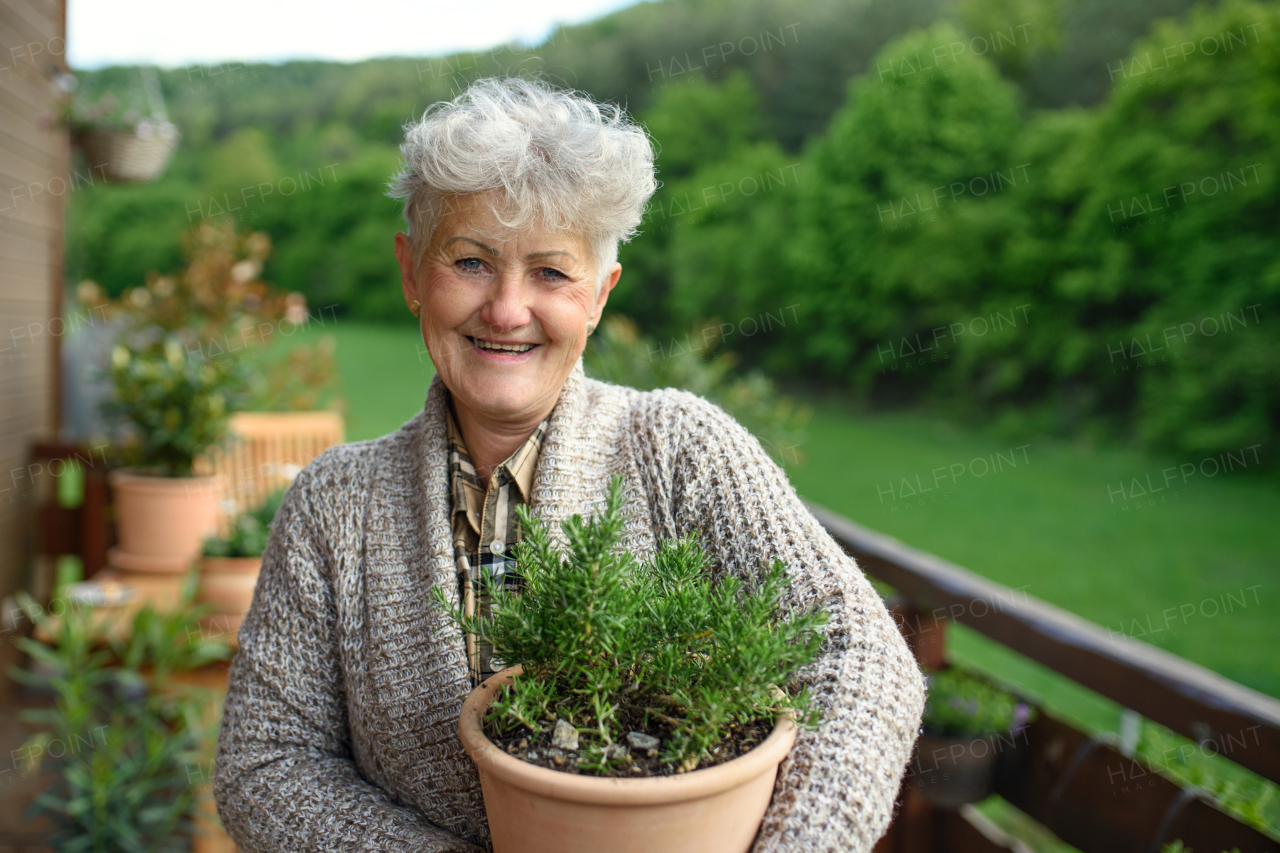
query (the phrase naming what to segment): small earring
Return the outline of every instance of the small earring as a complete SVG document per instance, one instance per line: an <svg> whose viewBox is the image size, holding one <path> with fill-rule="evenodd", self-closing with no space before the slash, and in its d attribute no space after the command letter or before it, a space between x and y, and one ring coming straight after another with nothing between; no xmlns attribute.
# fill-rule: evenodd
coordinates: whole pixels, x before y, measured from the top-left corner
<svg viewBox="0 0 1280 853"><path fill-rule="evenodd" d="M594 331L597 325L593 324L588 324L587 329L587 336L589 337Z"/></svg>
<svg viewBox="0 0 1280 853"><path fill-rule="evenodd" d="M420 308L421 306L419 300L414 300L410 306L410 310L414 317L418 317L420 313Z"/></svg>

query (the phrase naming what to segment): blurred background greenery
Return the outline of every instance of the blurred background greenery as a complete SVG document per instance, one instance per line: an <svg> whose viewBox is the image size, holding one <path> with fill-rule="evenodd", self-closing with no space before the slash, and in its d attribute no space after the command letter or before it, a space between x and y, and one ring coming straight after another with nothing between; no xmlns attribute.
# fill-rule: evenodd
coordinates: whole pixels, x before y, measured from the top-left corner
<svg viewBox="0 0 1280 853"><path fill-rule="evenodd" d="M1261 585L1259 605L1146 639L1280 697L1280 661L1264 652L1274 621L1277 490L1273 442L1280 419L1280 340L1270 325L1280 302L1280 39L1280 3L1233 1L1193 7L1182 0L663 0L556 31L543 45L435 58L201 66L159 72L182 143L166 177L152 184L88 186L70 195L65 273L70 288L89 278L114 295L182 262L182 234L204 219L268 233L274 248L261 277L302 294L327 323L289 341L335 336L351 440L384 435L418 410L433 369L401 300L390 238L402 225L397 204L384 196L404 122L480 75L532 73L627 106L660 143L660 188L638 238L621 251L625 274L609 306L631 348L624 357L600 334L588 369L638 385L681 384L716 398L757 429L806 497L1111 627L1187 602ZM955 486L941 505L904 498L897 480L1028 444L1025 466ZM1229 476L1183 478L1175 502L1136 495L1131 483L1176 466L1245 457ZM142 99L137 68L108 68L80 75L80 95Z"/></svg>
<svg viewBox="0 0 1280 853"><path fill-rule="evenodd" d="M721 2L670 1L632 6L594 22L557 31L539 47L428 59L201 66L163 72L160 79L184 141L166 177L154 184L87 188L70 196L67 282L94 279L114 294L180 262L180 234L204 218L267 231L276 248L263 277L347 318L407 323L388 241L401 224L396 204L383 195L404 122L481 74L534 73L624 105L645 122L661 145L659 190L639 238L621 253L626 272L611 305L661 342L714 323L706 348L734 349L747 366L876 405L914 404L1016 430L1134 442L1184 455L1224 453L1259 443L1267 466L1280 409L1279 338L1263 326L1278 306L1280 42L1275 37L1280 5L1236 1L1193 9L1179 0L828 0ZM142 98L137 69L109 68L82 76L81 94Z"/></svg>

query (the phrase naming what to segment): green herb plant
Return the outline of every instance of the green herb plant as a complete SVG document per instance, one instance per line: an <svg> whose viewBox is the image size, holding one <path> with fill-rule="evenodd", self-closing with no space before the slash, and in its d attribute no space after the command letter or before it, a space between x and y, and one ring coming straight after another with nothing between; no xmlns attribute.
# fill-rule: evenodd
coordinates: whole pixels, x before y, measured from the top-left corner
<svg viewBox="0 0 1280 853"><path fill-rule="evenodd" d="M176 853L188 850L198 807L198 790L204 779L196 770L207 766L212 752L212 724L208 711L216 706L212 691L171 683L172 674L230 656L227 645L204 639L196 621L199 612L187 608L161 614L148 606L138 611L125 631L110 631L111 620L86 606L72 605L54 620L24 593L22 607L54 637L51 646L25 637L17 642L42 671L11 668L15 680L53 690L56 707L25 712L23 717L45 728L21 749L29 773L42 763L56 771L56 782L36 799L32 810L48 816L57 828L49 843L57 853Z"/></svg>
<svg viewBox="0 0 1280 853"><path fill-rule="evenodd" d="M960 669L955 667L928 673L928 694L923 722L926 732L936 735L951 736L987 737L1008 732L1028 722L1034 711L1012 695L991 685Z"/></svg>
<svg viewBox="0 0 1280 853"><path fill-rule="evenodd" d="M279 489L268 495L263 504L252 510L242 513L235 518L227 535L208 537L203 545L203 555L207 557L241 558L262 556L268 543L271 523L283 502L285 490Z"/></svg>
<svg viewBox="0 0 1280 853"><path fill-rule="evenodd" d="M797 689L796 675L819 655L826 611L787 612L781 602L788 585L785 564L775 560L751 589L733 576L710 581L710 563L701 545L692 535L662 543L653 558L641 564L618 546L624 528L622 479L614 477L604 513L585 522L579 514L561 524L570 550L563 556L552 545L548 531L523 505L517 511L526 534L514 552L524 588L517 594L486 584L493 606L489 617L470 618L449 604L442 589L433 590L439 605L447 609L462 629L492 643L495 656L510 664L523 664L523 674L501 692L488 711L485 722L501 735L524 728L536 733L564 718L580 732L581 770L610 774L605 749L626 734L622 716L659 722L669 730L659 758L686 771L694 769L738 726L792 713L803 727L815 728L821 720L806 687Z"/></svg>

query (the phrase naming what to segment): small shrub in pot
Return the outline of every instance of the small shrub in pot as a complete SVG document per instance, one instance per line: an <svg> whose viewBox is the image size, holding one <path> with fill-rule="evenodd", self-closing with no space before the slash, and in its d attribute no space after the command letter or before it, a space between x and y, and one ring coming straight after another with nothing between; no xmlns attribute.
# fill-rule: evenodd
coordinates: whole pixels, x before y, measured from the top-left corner
<svg viewBox="0 0 1280 853"><path fill-rule="evenodd" d="M989 793L999 736L1019 732L1032 718L1035 710L1010 694L958 668L953 667L928 673L929 690L923 722L923 734L918 742L912 782L923 798L937 806L952 808L984 799Z"/></svg>
<svg viewBox="0 0 1280 853"><path fill-rule="evenodd" d="M796 689L796 675L819 654L826 611L788 612L781 603L789 582L781 561L763 570L754 586L728 576L712 582L710 560L693 536L661 543L656 555L642 563L618 547L623 529L621 477L613 480L605 513L587 522L575 515L561 526L570 547L566 556L556 552L547 530L522 506L517 509L526 534L514 552L523 588L515 595L489 583L490 613L470 618L450 605L442 589L434 592L463 630L492 645L494 657L523 668L514 679L510 670L476 689L493 697L483 713L485 757L467 744L480 769L496 850L504 849L487 782L504 767L531 762L542 765L533 774L518 770L535 794L555 789L558 800L570 799L558 777L628 777L574 781L588 800L595 785L617 792L621 783L637 791L731 769L784 727L815 727L821 722L806 689ZM604 833L620 830L624 819L615 814L573 814L562 832L600 824ZM783 749L769 767L762 801L745 838L748 845L763 815ZM539 850L540 840L522 826L523 835L506 849ZM653 818L670 828L670 815ZM465 706L462 729L467 743Z"/></svg>
<svg viewBox="0 0 1280 853"><path fill-rule="evenodd" d="M273 390L288 391L291 399L301 399L307 389L332 386L329 373L313 370L297 382L268 382L262 375L278 373L278 364L259 358L277 327L295 327L307 319L305 298L279 291L259 277L271 246L266 234L237 232L233 224L201 224L184 235L188 263L177 275L150 274L145 285L128 289L117 299L108 299L98 286L86 281L76 291L82 304L112 319L118 332L105 373L112 393L101 407L116 428L118 455L131 469L112 472L120 545L111 555L112 566L125 571L181 573L200 554L202 539L216 531L222 482L200 472L210 470L209 454L225 442L232 412L265 403Z"/></svg>

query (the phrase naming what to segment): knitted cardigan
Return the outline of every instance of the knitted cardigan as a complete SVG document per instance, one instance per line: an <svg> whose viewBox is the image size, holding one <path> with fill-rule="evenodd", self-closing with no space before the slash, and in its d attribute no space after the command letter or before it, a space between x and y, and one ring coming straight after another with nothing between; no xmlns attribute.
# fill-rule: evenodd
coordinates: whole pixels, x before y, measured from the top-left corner
<svg viewBox="0 0 1280 853"><path fill-rule="evenodd" d="M445 389L438 375L430 383L424 410L390 436L331 448L297 475L274 524L251 608L241 627L217 747L214 792L222 823L243 853L317 851L479 851L491 847L477 771L459 743L456 720L469 687L462 635L449 617L429 601L430 587L440 584L456 604L457 591L447 484ZM718 571L753 578L776 557L789 565L792 603L823 606L830 613L822 655L805 678L826 720L815 732L802 731L780 770L772 801L752 851L869 851L889 822L899 783L918 731L924 696L922 676L881 600L855 564L807 511L783 473L751 435L721 409L693 394L670 389L644 392L587 379L579 359L560 392L536 472L531 507L563 546L562 519L603 511L611 474L623 474L629 515L622 543L641 558L653 553L659 540L698 530Z"/></svg>

